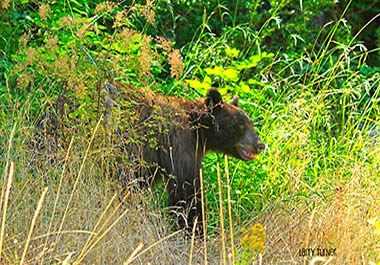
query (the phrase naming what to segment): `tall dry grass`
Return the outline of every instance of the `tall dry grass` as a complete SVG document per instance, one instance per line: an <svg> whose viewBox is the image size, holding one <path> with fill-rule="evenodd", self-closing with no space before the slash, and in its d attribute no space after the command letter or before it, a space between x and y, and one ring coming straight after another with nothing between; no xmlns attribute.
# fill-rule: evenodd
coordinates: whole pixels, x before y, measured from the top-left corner
<svg viewBox="0 0 380 265"><path fill-rule="evenodd" d="M358 70L364 60L359 60L357 69L352 67L357 58L368 56L367 52L354 53L358 46L334 43L334 33L343 20L343 14L317 52L292 60L275 58L271 64L260 73L268 85L260 90L258 96L266 97L267 90L274 91L276 98L265 106L249 101L243 102L243 108L261 110L262 118L260 132L268 147L264 154L260 155L251 167L244 163L233 163L233 169L225 158L223 175L220 167L215 173L202 174L201 189L203 225L206 236L202 241L193 235L189 238L181 231L174 231L163 202L167 197L148 188L138 192L126 192L111 178L109 157L113 149L109 149L109 135L100 128L100 120L89 114L98 113L96 104L87 104L98 92L89 88L95 88L99 67L87 51L85 53L89 60L76 65L74 59L82 54L81 48L68 46L73 56L58 57L54 38L49 40L55 60L43 63L46 53L29 47L26 61L20 64L19 86L26 89L33 80L33 62L42 71L47 67L51 74L34 88L38 91L24 102L15 104L10 93L7 108L9 115L0 128L2 143L1 177L2 194L1 198L0 263L7 264L335 264L373 264L379 262L380 190L378 119L379 75L364 79ZM67 131L71 140L69 144L55 147L51 143L40 156L27 144L33 137L36 123L30 98L46 96L40 103L48 109L54 106L46 87L53 87L63 80L69 81L68 87L84 106L91 108L78 111L80 131ZM137 76L150 75L152 53L148 37L141 33L121 28L116 40L126 46L139 44L143 46L141 55L121 64L116 51L104 60L106 66L111 65L114 72L121 71L120 77L129 78L130 74L126 69L137 67ZM62 18L61 27L68 27L84 43L92 46L92 39L83 40L86 31L96 33L86 19ZM158 40L169 60L172 77L179 78L185 70L178 50L173 49L166 40ZM333 257L299 256L300 248L319 248L337 249ZM202 53L206 58L221 46L226 46L226 39L220 39L204 51L190 55L184 67L191 68L191 58ZM233 188L240 173L242 187L254 190L246 197L240 196ZM145 4L143 12L150 22L155 21L151 6ZM99 4L97 12L111 12L113 6ZM309 63L312 68L300 74L297 67ZM266 175L255 182L258 175L252 169L262 170ZM194 42L193 51L200 48L202 36ZM41 16L46 18L49 7L41 6ZM246 204L261 205L256 212ZM361 93L367 93L369 100L361 100ZM211 213L215 216L216 224L209 222ZM279 65L285 65L275 73L272 69ZM206 198L213 198L218 203L212 204ZM200 36L207 26L205 20ZM134 186L131 182L122 187ZM374 127L375 136L370 135ZM9 131L9 123L14 126Z"/></svg>
<svg viewBox="0 0 380 265"><path fill-rule="evenodd" d="M91 136L80 144L76 138L64 149L59 151L60 155L54 154L54 162L35 163L36 157L32 156L20 132L27 129L15 125L9 136L7 157L2 174L1 229L0 238L1 262L5 264L194 264L244 264L245 244L261 251L254 252L249 264L314 264L316 256L299 256L300 248L336 248L336 254L331 257L321 257L322 264L369 264L378 260L379 236L375 225L379 220L379 144L375 137L361 135L357 139L348 156L341 156L345 161L341 170L327 171L320 175L320 186L309 186L303 176L308 164L290 164L288 176L293 190L288 190L287 201L278 200L268 203L264 211L238 226L232 217L235 203L231 194L230 177L237 170L229 171L227 158L224 165L225 173L218 169L219 187L219 218L227 223L220 222L220 227L208 232L204 240L194 237L186 237L183 232L174 230L165 209L159 201L166 199L164 194L158 194L149 189L131 193L122 193L118 185L104 175L99 156L102 152L90 143L102 136L95 127ZM293 138L286 143L291 146L305 145L298 140L305 136L302 128L293 132ZM274 175L283 165L277 153L273 151ZM298 193L306 188L311 189L313 196L300 200ZM206 201L202 205L206 231L208 212L212 210ZM332 179L336 181L328 192L323 191L323 183ZM263 225L266 236L251 228L258 223ZM296 158L303 149L299 148L294 150ZM202 183L202 192L207 193L207 189ZM284 128L280 128L275 133L281 133ZM361 154L366 154L364 161ZM360 149L359 155L354 154ZM265 245L265 252L261 247Z"/></svg>

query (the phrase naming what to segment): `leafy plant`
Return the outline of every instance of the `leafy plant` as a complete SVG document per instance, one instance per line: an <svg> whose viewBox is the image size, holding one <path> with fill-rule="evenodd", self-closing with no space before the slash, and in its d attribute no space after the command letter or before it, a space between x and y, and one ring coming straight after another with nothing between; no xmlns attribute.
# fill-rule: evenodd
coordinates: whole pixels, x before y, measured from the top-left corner
<svg viewBox="0 0 380 265"><path fill-rule="evenodd" d="M251 69L257 67L262 60L273 58L274 54L264 52L258 55L252 55L247 59L241 60L237 60L237 57L240 51L235 48L231 49L226 47L225 53L228 58L224 67L220 66L208 67L200 71L204 73L203 81L193 80L191 79L185 80L190 87L195 89L199 94L205 95L206 91L213 85L217 86L222 95L226 95L227 93L238 94L248 94L253 95L249 85L265 87L265 84L253 78L246 80L244 80Z"/></svg>

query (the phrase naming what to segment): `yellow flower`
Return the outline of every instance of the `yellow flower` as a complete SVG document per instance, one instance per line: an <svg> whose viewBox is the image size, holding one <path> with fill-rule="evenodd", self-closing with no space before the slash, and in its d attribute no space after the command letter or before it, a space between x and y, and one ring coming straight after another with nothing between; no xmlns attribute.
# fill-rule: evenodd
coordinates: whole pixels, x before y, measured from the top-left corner
<svg viewBox="0 0 380 265"><path fill-rule="evenodd" d="M265 244L267 236L267 235L264 228L262 224L258 223L257 223L243 230L243 235L240 239L240 243L244 250L253 254L255 254L259 253L263 254L265 249Z"/></svg>

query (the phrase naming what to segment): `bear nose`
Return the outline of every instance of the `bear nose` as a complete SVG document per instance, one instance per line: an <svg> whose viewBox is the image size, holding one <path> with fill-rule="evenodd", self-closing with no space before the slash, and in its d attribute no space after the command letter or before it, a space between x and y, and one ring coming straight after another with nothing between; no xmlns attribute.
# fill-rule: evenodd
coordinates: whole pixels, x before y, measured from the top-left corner
<svg viewBox="0 0 380 265"><path fill-rule="evenodd" d="M257 143L257 148L256 146L258 153L262 152L265 148L265 144L263 143L259 140Z"/></svg>

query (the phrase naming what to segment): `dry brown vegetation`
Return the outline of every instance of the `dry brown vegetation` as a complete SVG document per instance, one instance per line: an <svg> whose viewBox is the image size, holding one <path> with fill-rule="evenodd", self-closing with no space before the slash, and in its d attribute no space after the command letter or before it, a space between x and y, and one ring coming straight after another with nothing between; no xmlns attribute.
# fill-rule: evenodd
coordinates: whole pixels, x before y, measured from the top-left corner
<svg viewBox="0 0 380 265"><path fill-rule="evenodd" d="M5 212L2 228L5 232L2 237L2 261L8 264L17 264L23 260L25 264L187 264L204 264L204 255L203 240L186 237L183 231L174 231L167 215L167 210L159 207L160 195L154 194L150 188L137 192L120 192L119 186L109 179L96 177L102 175L98 161L99 150L91 148L84 150L73 148L77 143L73 141L67 150L63 150L53 163L47 159L38 166L30 154L21 149L20 143L10 147L9 155L12 159L7 160L4 176L8 180L3 182L2 217ZM272 205L266 212L250 223L263 223L267 237L264 253L256 258L255 264L369 264L375 252L379 250L379 236L368 221L376 217L379 212L379 190L371 176L378 173L378 168L369 168L360 163L352 169L352 180L346 184L338 187L330 193L332 199L327 202L318 196L313 199L315 206L313 210L295 200L285 204ZM209 234L206 243L208 264L216 264L223 263L222 246L226 246L226 262L230 263L232 257L228 234L222 236L217 228L213 233ZM337 248L336 256L321 258L319 263L314 263L316 258L299 256L297 251L303 246L308 247ZM239 244L242 234L241 228L235 227L235 248L240 250ZM379 151L376 147L373 151L375 159L379 159ZM10 135L10 144L14 144L13 135ZM86 144L91 144L93 140L89 139Z"/></svg>
<svg viewBox="0 0 380 265"><path fill-rule="evenodd" d="M253 40L247 40L247 50L235 50L236 56L227 55L225 51L233 52L227 35L218 39L205 33L207 22L206 12L200 34L185 54L165 38L146 34L130 27L129 17L142 15L149 25L158 22L153 0L142 5L126 8L112 2L99 3L91 14L92 18L66 13L52 22L48 20L55 14L54 5L39 4L35 11L38 16L35 31L14 37L20 44L10 60L5 82L0 83L4 95L0 94L0 172L2 189L0 207L0 264L209 264L335 264L339 265L380 264L380 206L379 83L379 73L363 75L360 71L369 53L351 39L348 44L336 42L333 37L342 20L334 24L320 48L314 47L292 59L281 51L265 59L254 50L262 50L259 41L256 48ZM134 109L139 93L149 94L152 88L167 94L179 94L194 98L196 89L187 83L185 78L199 85L211 86L211 77L216 78L226 94L227 88L243 96L244 108L251 114L260 114L259 120L261 137L269 146L252 164L234 161L224 164L221 158L205 160L204 213L210 220L205 240L176 231L165 207L167 198L163 185L135 191L135 179L122 184L112 176L116 173L115 158L120 152L121 139L112 134L118 130L131 134L129 141L154 144L154 139L145 134L143 140L133 129L137 117ZM133 86L134 100L104 91L103 83L116 81ZM299 256L300 248L337 248L333 257ZM203 76L206 68L234 73L235 81L222 80L221 76ZM238 85L240 60L256 59L254 68L241 73L242 81ZM140 161L126 158L123 162L132 174L141 167ZM58 113L57 121L48 116L53 109ZM12 1L2 1L2 8L9 9ZM109 22L113 33L100 28ZM157 116L156 124L161 126L162 118ZM246 190L232 189L230 183Z"/></svg>

